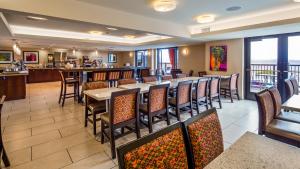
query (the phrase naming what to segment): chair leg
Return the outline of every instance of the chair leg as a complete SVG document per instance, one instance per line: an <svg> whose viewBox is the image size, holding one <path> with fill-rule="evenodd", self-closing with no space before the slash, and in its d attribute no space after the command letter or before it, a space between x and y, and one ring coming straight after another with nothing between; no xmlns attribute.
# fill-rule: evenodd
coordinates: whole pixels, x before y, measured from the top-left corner
<svg viewBox="0 0 300 169"><path fill-rule="evenodd" d="M207 111L209 109L208 102L208 98L206 96L205 101L205 105Z"/></svg>
<svg viewBox="0 0 300 169"><path fill-rule="evenodd" d="M191 100L190 105L190 109L191 117L193 117L193 105ZM198 103L197 102L197 104L198 104Z"/></svg>
<svg viewBox="0 0 300 169"><path fill-rule="evenodd" d="M74 99L74 101L76 101L77 89L76 90L77 86L76 88L77 84L75 82L73 85L74 89L73 87Z"/></svg>
<svg viewBox="0 0 300 169"><path fill-rule="evenodd" d="M210 104L209 102L211 109L213 107L212 98L210 95L209 100Z"/></svg>
<svg viewBox="0 0 300 169"><path fill-rule="evenodd" d="M176 106L176 110L177 120L180 121L180 110L178 106Z"/></svg>
<svg viewBox="0 0 300 169"><path fill-rule="evenodd" d="M170 125L170 117L168 109L166 111L167 125Z"/></svg>
<svg viewBox="0 0 300 169"><path fill-rule="evenodd" d="M2 157L5 167L9 167L10 166L10 162L6 153L5 149L3 147L3 152Z"/></svg>
<svg viewBox="0 0 300 169"><path fill-rule="evenodd" d="M148 115L148 123L149 133L152 133L153 131L153 129L152 124L153 126L152 121L153 121L152 116Z"/></svg>
<svg viewBox="0 0 300 169"><path fill-rule="evenodd" d="M238 100L240 100L240 98L238 89L237 88L236 92Z"/></svg>
<svg viewBox="0 0 300 169"><path fill-rule="evenodd" d="M85 108L85 122L84 126L87 127L88 117L88 110L86 105Z"/></svg>
<svg viewBox="0 0 300 169"><path fill-rule="evenodd" d="M105 126L103 121L101 119L101 144L104 144L104 127L105 129L104 125Z"/></svg>
<svg viewBox="0 0 300 169"><path fill-rule="evenodd" d="M61 99L63 99L62 102L62 107L64 107L64 105L66 97L66 86L68 85L64 84L63 98Z"/></svg>
<svg viewBox="0 0 300 169"><path fill-rule="evenodd" d="M219 93L218 98L220 109L222 109L222 105L220 95Z"/></svg>
<svg viewBox="0 0 300 169"><path fill-rule="evenodd" d="M110 127L110 137L111 151L112 159L115 159L116 158L115 145L115 140L114 131L112 127Z"/></svg>
<svg viewBox="0 0 300 169"><path fill-rule="evenodd" d="M199 102L197 100L196 103L197 114L200 114L200 109Z"/></svg>
<svg viewBox="0 0 300 169"><path fill-rule="evenodd" d="M59 98L59 103L58 101L59 105L61 102L63 91L63 82L61 82L61 86Z"/></svg>
<svg viewBox="0 0 300 169"><path fill-rule="evenodd" d="M93 120L93 134L96 135L96 126L97 128L96 123L96 113L94 112L92 112Z"/></svg>
<svg viewBox="0 0 300 169"><path fill-rule="evenodd" d="M233 95L232 91L230 91L230 95L231 103L233 103Z"/></svg>
<svg viewBox="0 0 300 169"><path fill-rule="evenodd" d="M139 123L140 124L139 119L138 118L135 123L135 127L137 139L141 138L140 127Z"/></svg>

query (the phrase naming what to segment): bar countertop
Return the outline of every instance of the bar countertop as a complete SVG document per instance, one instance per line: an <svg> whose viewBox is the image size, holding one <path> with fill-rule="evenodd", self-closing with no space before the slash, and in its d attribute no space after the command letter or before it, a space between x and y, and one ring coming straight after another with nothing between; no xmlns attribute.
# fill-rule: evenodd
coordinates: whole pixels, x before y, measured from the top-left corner
<svg viewBox="0 0 300 169"><path fill-rule="evenodd" d="M4 77L19 76L27 76L28 75L28 71L19 71L17 72L4 72L0 73L0 77Z"/></svg>

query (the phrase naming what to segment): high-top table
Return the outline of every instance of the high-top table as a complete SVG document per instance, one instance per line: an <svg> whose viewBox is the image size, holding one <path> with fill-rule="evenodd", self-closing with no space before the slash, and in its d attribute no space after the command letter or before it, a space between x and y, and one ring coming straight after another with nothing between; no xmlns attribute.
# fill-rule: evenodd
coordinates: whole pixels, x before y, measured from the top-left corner
<svg viewBox="0 0 300 169"><path fill-rule="evenodd" d="M161 81L147 82L147 84L155 85L166 84L170 84L170 88L175 88L177 87L179 82L188 81L193 81L193 83L197 83L199 79L203 79L204 80L208 78L202 77L184 77L186 78L182 78L167 80Z"/></svg>
<svg viewBox="0 0 300 169"><path fill-rule="evenodd" d="M292 97L285 102L282 106L283 109L288 110L299 112L300 112L300 95L293 95Z"/></svg>
<svg viewBox="0 0 300 169"><path fill-rule="evenodd" d="M240 138L240 139L224 152L204 168L207 169L300 169L300 149L281 142L248 132Z"/></svg>

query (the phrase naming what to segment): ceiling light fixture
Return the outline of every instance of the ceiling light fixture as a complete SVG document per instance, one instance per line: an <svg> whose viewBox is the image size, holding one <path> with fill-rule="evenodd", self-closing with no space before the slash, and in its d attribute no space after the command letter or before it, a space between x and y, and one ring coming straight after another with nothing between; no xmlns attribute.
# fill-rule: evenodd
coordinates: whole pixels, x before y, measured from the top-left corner
<svg viewBox="0 0 300 169"><path fill-rule="evenodd" d="M294 2L300 2L300 0L294 0Z"/></svg>
<svg viewBox="0 0 300 169"><path fill-rule="evenodd" d="M240 10L242 7L240 6L232 6L227 8L226 7L226 11L231 12Z"/></svg>
<svg viewBox="0 0 300 169"><path fill-rule="evenodd" d="M119 30L117 28L109 27L105 28L112 31L114 31Z"/></svg>
<svg viewBox="0 0 300 169"><path fill-rule="evenodd" d="M102 35L104 33L100 31L89 31L89 34L96 35Z"/></svg>
<svg viewBox="0 0 300 169"><path fill-rule="evenodd" d="M196 17L196 21L201 24L208 23L215 21L215 15L210 14L206 14L204 15L200 15Z"/></svg>
<svg viewBox="0 0 300 169"><path fill-rule="evenodd" d="M153 0L152 5L154 9L155 10L159 12L168 12L173 10L176 9L177 5L177 1L175 0Z"/></svg>
<svg viewBox="0 0 300 169"><path fill-rule="evenodd" d="M30 20L41 21L45 21L49 19L46 18L34 16L27 16L26 18Z"/></svg>
<svg viewBox="0 0 300 169"><path fill-rule="evenodd" d="M137 37L133 35L132 35L125 35L124 37L128 39L133 39Z"/></svg>

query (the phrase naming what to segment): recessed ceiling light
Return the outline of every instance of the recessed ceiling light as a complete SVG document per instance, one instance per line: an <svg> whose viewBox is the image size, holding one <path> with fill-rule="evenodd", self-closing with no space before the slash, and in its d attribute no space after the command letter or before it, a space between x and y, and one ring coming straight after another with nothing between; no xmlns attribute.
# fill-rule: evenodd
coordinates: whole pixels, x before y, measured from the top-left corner
<svg viewBox="0 0 300 169"><path fill-rule="evenodd" d="M226 12L227 11L231 12L240 10L242 7L240 6L233 6L226 8Z"/></svg>
<svg viewBox="0 0 300 169"><path fill-rule="evenodd" d="M152 5L154 9L155 10L159 12L168 12L173 10L176 9L177 5L177 1L175 0L153 0Z"/></svg>
<svg viewBox="0 0 300 169"><path fill-rule="evenodd" d="M46 18L34 16L27 16L26 18L29 20L40 21L45 21L49 19Z"/></svg>
<svg viewBox="0 0 300 169"><path fill-rule="evenodd" d="M89 31L89 34L96 35L102 35L104 33L100 31Z"/></svg>
<svg viewBox="0 0 300 169"><path fill-rule="evenodd" d="M112 31L114 31L119 30L117 28L109 27L105 28Z"/></svg>
<svg viewBox="0 0 300 169"><path fill-rule="evenodd" d="M131 35L125 35L124 37L128 39L133 39L137 36Z"/></svg>
<svg viewBox="0 0 300 169"><path fill-rule="evenodd" d="M200 15L196 17L196 21L199 23L203 24L204 23L209 23L215 21L215 15L210 14L206 14L204 15Z"/></svg>

